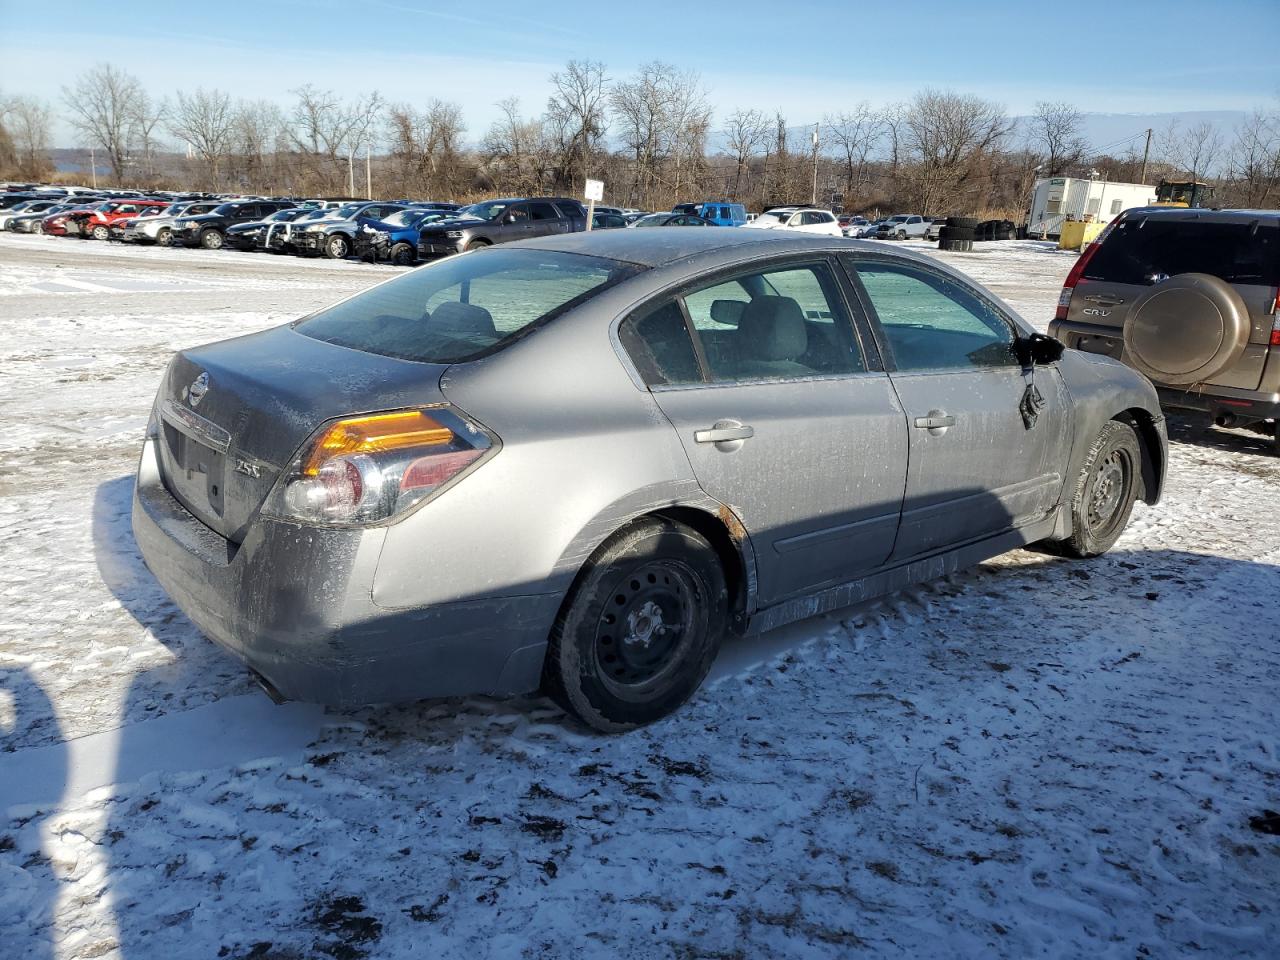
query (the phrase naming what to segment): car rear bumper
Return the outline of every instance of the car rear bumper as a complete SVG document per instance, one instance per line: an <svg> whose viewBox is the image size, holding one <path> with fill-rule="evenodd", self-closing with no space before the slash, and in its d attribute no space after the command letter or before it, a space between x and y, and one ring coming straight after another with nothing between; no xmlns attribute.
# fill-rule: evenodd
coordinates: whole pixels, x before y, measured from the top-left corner
<svg viewBox="0 0 1280 960"><path fill-rule="evenodd" d="M1280 393L1267 394L1260 392L1208 385L1202 385L1186 388L1157 386L1157 390L1162 406L1173 408L1206 412L1217 422L1227 425L1238 423L1242 424L1262 420L1280 420Z"/></svg>
<svg viewBox="0 0 1280 960"><path fill-rule="evenodd" d="M145 562L172 599L206 635L247 664L285 698L341 707L454 695L526 693L537 688L549 630L560 604L558 594L476 598L418 608L390 609L373 604L373 582L385 529L327 529L259 518L239 546L225 540L186 511L168 491L160 475L154 441L146 441L140 460L131 513L134 535Z"/></svg>
<svg viewBox="0 0 1280 960"><path fill-rule="evenodd" d="M1216 421L1245 423L1259 420L1280 418L1280 394L1208 384L1177 387L1154 383L1161 403L1165 407L1206 412ZM1118 327L1054 320L1049 325L1048 334L1060 340L1068 347L1106 356L1123 363L1124 346L1122 332Z"/></svg>

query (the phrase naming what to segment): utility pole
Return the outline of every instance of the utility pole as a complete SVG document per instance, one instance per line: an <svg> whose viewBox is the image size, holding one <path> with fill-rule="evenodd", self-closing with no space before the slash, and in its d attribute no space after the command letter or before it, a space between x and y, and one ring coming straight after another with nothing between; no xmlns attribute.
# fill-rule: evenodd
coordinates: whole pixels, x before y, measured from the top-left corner
<svg viewBox="0 0 1280 960"><path fill-rule="evenodd" d="M349 157L349 186L348 197L354 197L354 154L358 145L354 143L350 146Z"/></svg>
<svg viewBox="0 0 1280 960"><path fill-rule="evenodd" d="M1144 150L1140 180L1140 184L1145 185L1151 141L1153 131L1149 127L1146 132L1146 140Z"/></svg>
<svg viewBox="0 0 1280 960"><path fill-rule="evenodd" d="M92 144L90 148L91 154L91 166L92 186L95 192L97 188L96 165L96 152L95 148Z"/></svg>
<svg viewBox="0 0 1280 960"><path fill-rule="evenodd" d="M372 200L371 175L371 138L366 138L366 189L367 199Z"/></svg>
<svg viewBox="0 0 1280 960"><path fill-rule="evenodd" d="M812 162L813 166L812 177L811 205L816 207L817 198L818 160L819 134L819 124L815 122L812 138L812 151L813 155Z"/></svg>

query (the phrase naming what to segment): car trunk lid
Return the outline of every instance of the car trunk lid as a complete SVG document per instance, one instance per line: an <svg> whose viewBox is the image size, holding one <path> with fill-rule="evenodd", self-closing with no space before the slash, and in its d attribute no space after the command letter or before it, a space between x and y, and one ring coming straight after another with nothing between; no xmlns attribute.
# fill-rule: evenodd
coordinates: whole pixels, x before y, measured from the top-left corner
<svg viewBox="0 0 1280 960"><path fill-rule="evenodd" d="M158 445L161 473L168 489L196 518L227 539L239 544L278 477L304 442L324 422L344 416L443 402L439 379L448 365L413 362L369 354L306 337L285 326L248 336L182 351L169 364L157 402L161 425Z"/></svg>

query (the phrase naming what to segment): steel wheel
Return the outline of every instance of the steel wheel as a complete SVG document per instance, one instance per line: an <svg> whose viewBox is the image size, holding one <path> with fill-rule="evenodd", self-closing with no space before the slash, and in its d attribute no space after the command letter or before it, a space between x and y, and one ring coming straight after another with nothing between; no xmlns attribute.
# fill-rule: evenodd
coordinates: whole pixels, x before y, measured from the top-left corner
<svg viewBox="0 0 1280 960"><path fill-rule="evenodd" d="M1131 483L1132 468L1122 450L1114 449L1096 463L1087 502L1087 517L1091 531L1096 535L1104 535L1109 525L1113 523L1120 508L1124 502L1126 489Z"/></svg>
<svg viewBox="0 0 1280 960"><path fill-rule="evenodd" d="M1098 556L1111 548L1124 530L1142 486L1142 479L1139 472L1143 454L1137 434L1129 423L1114 420L1106 422L1086 454L1070 504L1071 534L1061 541L1043 541L1039 546L1049 552L1081 558Z"/></svg>
<svg viewBox="0 0 1280 960"><path fill-rule="evenodd" d="M643 564L622 577L614 588L615 593L602 612L597 625L594 651L600 676L614 693L626 699L669 670L691 633L695 590L692 571L679 560L659 560Z"/></svg>

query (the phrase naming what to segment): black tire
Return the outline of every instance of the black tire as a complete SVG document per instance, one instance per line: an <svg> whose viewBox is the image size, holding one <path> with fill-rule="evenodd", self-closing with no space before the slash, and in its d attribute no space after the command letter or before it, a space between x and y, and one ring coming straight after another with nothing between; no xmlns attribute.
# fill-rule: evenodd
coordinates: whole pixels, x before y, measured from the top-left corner
<svg viewBox="0 0 1280 960"><path fill-rule="evenodd" d="M650 518L630 526L606 542L584 566L553 628L544 667L544 688L557 703L587 725L603 732L620 732L659 720L678 709L701 685L719 649L728 624L728 591L716 550L698 532L671 520Z"/></svg>
<svg viewBox="0 0 1280 960"><path fill-rule="evenodd" d="M336 233L327 237L324 242L323 249L324 256L331 259L344 259L351 253L351 243L345 235L340 233Z"/></svg>
<svg viewBox="0 0 1280 960"><path fill-rule="evenodd" d="M408 266L413 264L416 259L416 249L412 244L405 242L400 242L393 245L390 250L388 256L389 261L395 265Z"/></svg>
<svg viewBox="0 0 1280 960"><path fill-rule="evenodd" d="M965 217L948 217L946 223L948 227L967 229L972 230L978 226L979 222L977 218Z"/></svg>
<svg viewBox="0 0 1280 960"><path fill-rule="evenodd" d="M1042 545L1050 552L1081 559L1097 556L1109 551L1126 527L1141 486L1142 451L1136 432L1129 424L1113 420L1105 424L1087 453L1082 470L1077 478L1070 503L1072 535L1063 541L1047 541Z"/></svg>
<svg viewBox="0 0 1280 960"><path fill-rule="evenodd" d="M903 241L907 239L907 235L905 231L900 230L895 233L895 239L899 241Z"/></svg>
<svg viewBox="0 0 1280 960"><path fill-rule="evenodd" d="M944 226L939 229L937 239L940 241L944 241L950 239L951 235L951 227Z"/></svg>
<svg viewBox="0 0 1280 960"><path fill-rule="evenodd" d="M492 245L488 240L476 239L468 243L465 248L466 251L472 251L486 248L492 246Z"/></svg>
<svg viewBox="0 0 1280 960"><path fill-rule="evenodd" d="M159 230L155 239L156 244L165 246L169 245L171 236L171 229L166 227Z"/></svg>
<svg viewBox="0 0 1280 960"><path fill-rule="evenodd" d="M206 250L217 250L222 248L224 244L224 238L222 232L214 228L208 228L201 231L199 235L199 245Z"/></svg>

